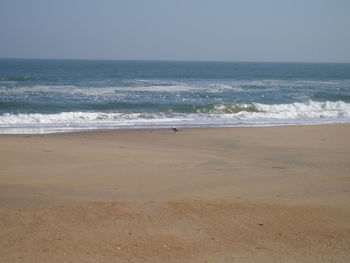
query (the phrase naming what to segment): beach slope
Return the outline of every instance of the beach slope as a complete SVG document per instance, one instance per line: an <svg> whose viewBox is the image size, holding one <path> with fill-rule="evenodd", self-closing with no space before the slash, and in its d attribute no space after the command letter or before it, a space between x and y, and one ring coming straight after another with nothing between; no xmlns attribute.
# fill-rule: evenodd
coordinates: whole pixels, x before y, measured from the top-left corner
<svg viewBox="0 0 350 263"><path fill-rule="evenodd" d="M0 262L208 262L350 262L350 124L334 125L248 128L187 129L175 133L171 129L157 130L127 130L41 135L0 135Z"/></svg>

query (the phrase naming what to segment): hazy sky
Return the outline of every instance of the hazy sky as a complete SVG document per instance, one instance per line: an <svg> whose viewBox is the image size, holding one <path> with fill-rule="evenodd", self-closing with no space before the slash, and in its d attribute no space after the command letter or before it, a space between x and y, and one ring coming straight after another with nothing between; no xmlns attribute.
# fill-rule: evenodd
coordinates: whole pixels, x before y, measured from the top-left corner
<svg viewBox="0 0 350 263"><path fill-rule="evenodd" d="M245 61L273 61L350 62L350 0L0 0L0 58L82 58L105 59L199 60Z"/></svg>

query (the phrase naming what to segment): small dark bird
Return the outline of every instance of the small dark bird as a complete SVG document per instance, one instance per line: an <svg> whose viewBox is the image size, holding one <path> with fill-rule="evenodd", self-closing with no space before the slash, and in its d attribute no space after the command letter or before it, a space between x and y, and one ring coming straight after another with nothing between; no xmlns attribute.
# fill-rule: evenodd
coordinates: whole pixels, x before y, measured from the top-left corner
<svg viewBox="0 0 350 263"><path fill-rule="evenodd" d="M172 129L175 133L176 132L181 130L177 129L174 125L172 128Z"/></svg>

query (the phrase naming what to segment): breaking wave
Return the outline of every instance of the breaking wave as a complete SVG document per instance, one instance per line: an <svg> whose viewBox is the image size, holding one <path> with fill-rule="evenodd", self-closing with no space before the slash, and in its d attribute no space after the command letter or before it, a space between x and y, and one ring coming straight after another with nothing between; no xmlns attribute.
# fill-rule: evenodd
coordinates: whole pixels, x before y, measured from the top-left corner
<svg viewBox="0 0 350 263"><path fill-rule="evenodd" d="M196 107L196 111L199 113L220 114L239 114L240 116L244 116L248 118L279 118L283 119L298 118L322 118L326 117L331 118L346 117L350 117L350 103L346 103L342 101L332 102L328 101L324 102L309 101L302 103L297 102L289 104L262 104L258 103L246 104L231 103L223 104L215 104Z"/></svg>
<svg viewBox="0 0 350 263"><path fill-rule="evenodd" d="M317 120L321 123L323 119L330 119L341 122L350 117L350 103L346 103L342 101L332 102L328 101L324 102L309 101L304 103L278 104L258 104L260 103L244 104L231 103L223 104L215 104L199 106L194 106L189 110L183 110L170 112L138 113L102 112L64 112L52 114L40 114L36 113L28 114L14 114L6 113L0 116L0 127L22 126L31 125L95 125L109 124L117 126L125 124L132 125L136 123L145 123L157 125L157 123L173 123L181 124L182 121L188 124L204 123L211 124L216 123L219 125L221 121L225 123L234 125L236 122L244 120L257 120L262 121L267 124L272 120L302 120L306 122L309 118L317 122Z"/></svg>

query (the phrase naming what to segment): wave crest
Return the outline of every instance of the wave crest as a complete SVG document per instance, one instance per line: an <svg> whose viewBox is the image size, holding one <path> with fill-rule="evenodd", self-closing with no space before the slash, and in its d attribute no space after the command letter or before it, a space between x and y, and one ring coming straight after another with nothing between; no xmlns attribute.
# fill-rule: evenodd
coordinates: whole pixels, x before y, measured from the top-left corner
<svg viewBox="0 0 350 263"><path fill-rule="evenodd" d="M255 106L254 104L249 104L229 103L223 104L225 103L221 104L213 104L201 106L197 106L196 108L196 112L198 113L219 114L229 114L243 112L243 111L248 112L257 112L259 111Z"/></svg>

